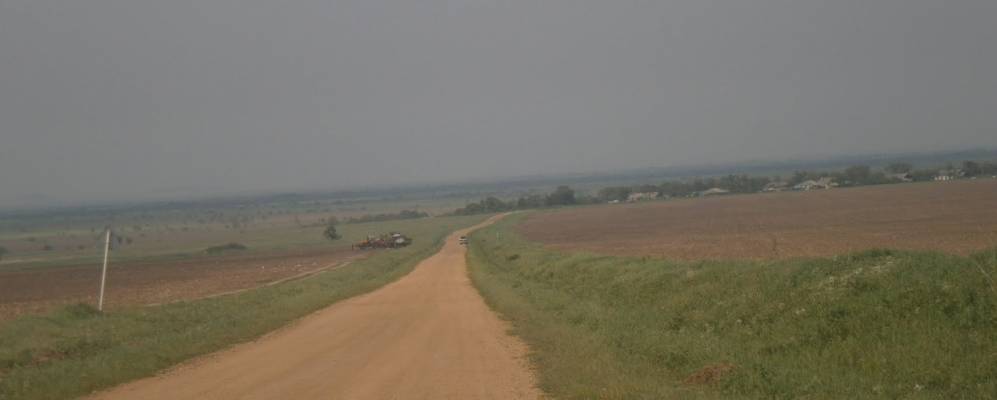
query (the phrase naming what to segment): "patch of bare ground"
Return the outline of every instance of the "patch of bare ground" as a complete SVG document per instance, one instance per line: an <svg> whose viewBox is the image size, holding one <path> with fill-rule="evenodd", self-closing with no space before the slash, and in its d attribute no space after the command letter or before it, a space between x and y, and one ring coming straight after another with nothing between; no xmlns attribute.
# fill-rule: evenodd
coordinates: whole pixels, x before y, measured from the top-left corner
<svg viewBox="0 0 997 400"><path fill-rule="evenodd" d="M735 370L735 365L728 363L719 363L721 364L710 365L700 369L683 380L683 384L688 385L706 385L715 383Z"/></svg>
<svg viewBox="0 0 997 400"><path fill-rule="evenodd" d="M997 245L997 180L983 179L948 182L888 185L816 191L743 195L582 208L535 214L517 228L528 238L564 251L586 251L616 255L648 255L684 260L715 259L775 259L830 256L872 248L888 248L914 250L937 250L963 255Z"/></svg>
<svg viewBox="0 0 997 400"><path fill-rule="evenodd" d="M109 306L154 304L194 299L251 288L294 277L337 265L369 253L341 250L337 251L318 251L257 255L244 254L169 261L110 263L105 301ZM21 315L45 312L63 305L80 302L95 303L100 275L100 265L81 265L63 268L0 273L0 322Z"/></svg>

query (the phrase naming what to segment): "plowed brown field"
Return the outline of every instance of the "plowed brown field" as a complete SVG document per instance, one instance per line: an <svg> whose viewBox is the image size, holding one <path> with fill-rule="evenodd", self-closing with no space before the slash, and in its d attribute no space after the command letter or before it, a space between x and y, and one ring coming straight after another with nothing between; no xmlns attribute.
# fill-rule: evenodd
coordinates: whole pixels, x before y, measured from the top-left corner
<svg viewBox="0 0 997 400"><path fill-rule="evenodd" d="M150 304L199 298L258 286L337 265L368 253L341 250L329 252L285 253L269 255L235 255L170 261L110 263L105 301L108 306ZM8 272L0 272L0 321L25 314L43 312L65 304L79 302L95 303L100 277L100 265L81 265L65 268Z"/></svg>
<svg viewBox="0 0 997 400"><path fill-rule="evenodd" d="M535 214L518 227L526 237L560 250L587 251L616 255L647 255L686 260L711 259L764 259L834 255L871 248L938 250L958 254L965 254L997 245L997 180L983 179L950 182L888 185L817 191L743 195L634 204L601 206Z"/></svg>

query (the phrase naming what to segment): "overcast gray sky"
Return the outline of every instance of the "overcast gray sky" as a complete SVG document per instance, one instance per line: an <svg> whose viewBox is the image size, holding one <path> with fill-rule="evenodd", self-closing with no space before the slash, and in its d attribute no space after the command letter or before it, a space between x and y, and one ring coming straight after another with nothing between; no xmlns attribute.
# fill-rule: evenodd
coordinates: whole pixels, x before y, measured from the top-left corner
<svg viewBox="0 0 997 400"><path fill-rule="evenodd" d="M390 184L506 176L868 152L899 152L997 146L997 0L460 1L66 0L0 0L0 206L97 201L112 198L129 200L266 190L339 188L360 184Z"/></svg>

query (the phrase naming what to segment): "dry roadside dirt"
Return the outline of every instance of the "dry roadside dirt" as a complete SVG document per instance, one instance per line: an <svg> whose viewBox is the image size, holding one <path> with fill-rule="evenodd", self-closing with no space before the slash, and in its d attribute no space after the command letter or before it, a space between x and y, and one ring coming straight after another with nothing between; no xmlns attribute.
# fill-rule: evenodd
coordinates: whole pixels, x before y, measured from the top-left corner
<svg viewBox="0 0 997 400"><path fill-rule="evenodd" d="M466 272L465 249L457 243L457 238L475 228L454 232L440 252L422 262L407 276L374 292L340 302L259 340L185 364L162 375L133 382L93 395L92 399L492 399L534 399L542 398L527 363L525 345L507 333L507 325L490 310L472 285Z"/></svg>

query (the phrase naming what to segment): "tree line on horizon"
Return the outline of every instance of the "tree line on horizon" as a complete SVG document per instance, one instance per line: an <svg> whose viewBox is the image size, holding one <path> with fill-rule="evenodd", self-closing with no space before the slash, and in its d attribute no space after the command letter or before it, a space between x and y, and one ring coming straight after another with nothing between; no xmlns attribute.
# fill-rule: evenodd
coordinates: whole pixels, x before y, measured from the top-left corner
<svg viewBox="0 0 997 400"><path fill-rule="evenodd" d="M416 219L429 217L430 215L426 212L415 210L403 210L397 213L366 214L358 217L350 217L342 221L343 223L348 224L375 222L394 220Z"/></svg>
<svg viewBox="0 0 997 400"><path fill-rule="evenodd" d="M968 178L997 175L997 163L966 160L958 167L950 163L942 167L916 169L909 163L900 162L892 163L879 171L867 165L854 165L838 171L796 171L784 180L781 176L768 177L743 174L733 174L717 177L702 177L681 181L665 181L658 185L650 184L603 187L593 196L583 194L579 195L568 186L560 186L548 195L533 194L506 201L493 196L488 197L455 210L451 215L467 215L502 212L560 206L625 201L634 193L655 193L659 196L672 197L691 197L709 189L718 188L733 193L756 193L762 191L771 183L782 182L791 187L806 181L831 178L841 187L861 186L935 180L938 175L951 175L958 178Z"/></svg>
<svg viewBox="0 0 997 400"><path fill-rule="evenodd" d="M493 196L487 197L477 202L469 204L452 212L452 215L469 215L541 208L581 204L592 204L600 201L592 196L576 196L575 191L568 186L563 185L557 187L554 191L545 195L533 194L519 197L515 200L505 201Z"/></svg>

